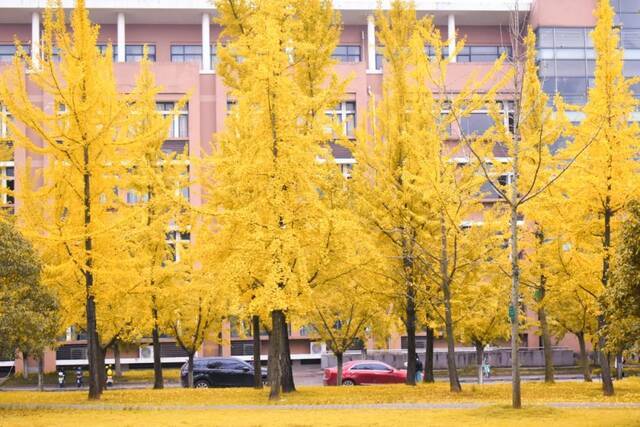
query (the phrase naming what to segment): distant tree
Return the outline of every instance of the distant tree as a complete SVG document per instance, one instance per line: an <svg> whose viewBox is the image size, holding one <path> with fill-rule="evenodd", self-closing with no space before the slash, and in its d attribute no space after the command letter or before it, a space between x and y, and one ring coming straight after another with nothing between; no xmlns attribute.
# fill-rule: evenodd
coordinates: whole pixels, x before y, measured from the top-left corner
<svg viewBox="0 0 640 427"><path fill-rule="evenodd" d="M17 351L21 352L24 365L24 373L27 374L27 360L30 355L38 360L38 384L42 389L43 354L46 349L54 346L56 336L60 331L57 301L51 292L40 283L41 261L32 246L10 223L3 220L0 224L0 337L0 355L12 359Z"/></svg>

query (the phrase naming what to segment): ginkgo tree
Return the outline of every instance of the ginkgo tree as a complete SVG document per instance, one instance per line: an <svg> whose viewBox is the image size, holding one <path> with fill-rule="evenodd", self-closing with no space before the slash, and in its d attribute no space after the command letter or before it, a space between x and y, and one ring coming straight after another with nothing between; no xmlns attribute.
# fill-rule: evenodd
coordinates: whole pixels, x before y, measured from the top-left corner
<svg viewBox="0 0 640 427"><path fill-rule="evenodd" d="M341 99L344 87L333 72L331 55L339 37L339 17L327 0L218 0L216 4L218 15L217 21L223 28L217 52L219 58L218 71L229 91L228 96L236 102L237 114L231 114L225 123L225 129L215 139L211 181L215 185L205 202L211 212L217 212L223 233L232 232L235 248L227 259L226 268L241 272L241 277L251 276L249 312L254 313L268 312L270 317L270 340L269 375L271 382L270 398L278 398L280 393L294 390L286 324L297 311L308 306L309 288L327 261L321 257L321 249L327 244L329 231L319 190L327 167L335 167L327 143L327 126L331 126L324 112Z"/></svg>
<svg viewBox="0 0 640 427"><path fill-rule="evenodd" d="M169 286L177 274L179 260L176 253L179 249L171 237L177 233L188 229L189 201L183 190L189 187L189 169L188 152L164 152L163 145L172 120L185 103L184 99L174 104L173 111L163 114L157 111L156 100L160 89L148 67L148 61L144 58L138 83L146 97L136 100L136 107L139 118L133 131L150 135L146 142L135 147L127 163L128 172L123 178L123 186L127 191L126 200L132 207L133 215L128 224L130 230L126 233L130 248L136 254L127 272L135 271L136 309L133 323L138 332L151 330L154 364L154 389L163 388L160 339L162 328L160 311L164 309L160 295L164 287ZM148 307L144 316L140 312L141 307Z"/></svg>
<svg viewBox="0 0 640 427"><path fill-rule="evenodd" d="M32 139L10 121L12 140L45 159L41 168L27 161L24 184L18 198L24 203L18 213L18 225L35 244L42 256L45 266L43 280L60 297L62 323L81 325L88 335L89 399L99 399L101 392L97 306L100 300L100 293L111 287L122 285L114 280L131 254L124 238L125 225L131 212L123 206L116 189L120 187L120 177L126 173L125 161L130 148L153 137L155 131L148 133L131 131L140 118L136 111L136 100L145 96L138 85L128 94L121 93L116 84L110 47L104 55L97 49L98 27L91 23L84 1L79 0L71 15L69 25L60 3L45 10L42 40L42 59L36 63L19 47L18 57L0 78L0 95L17 121L23 123L36 137ZM29 97L24 69L30 70L26 77L54 101L52 105L40 106ZM83 314L77 307L84 307Z"/></svg>
<svg viewBox="0 0 640 427"><path fill-rule="evenodd" d="M362 128L354 151L358 164L355 176L363 216L377 235L387 261L385 279L396 294L395 306L404 311L399 315L405 324L408 341L408 384L415 384L415 338L417 305L430 304L435 316L444 324L450 385L452 391L461 391L455 361L455 305L465 293L467 286L475 286L480 276L480 266L488 256L486 252L492 245L477 246L478 233L485 233L491 241L490 227L466 229L467 220L483 209L481 187L483 181L476 164L459 165L454 158L460 154L449 142L452 137L450 129L457 117L482 106L502 83L498 72L503 61L498 61L488 73L455 92L448 87L447 72L450 60L443 57L443 41L430 16L418 20L414 7L404 1L394 1L389 12L377 11L378 37L384 46L385 76L382 98L371 109L369 129ZM427 45L436 53L431 59L424 53ZM455 49L462 49L462 42Z"/></svg>
<svg viewBox="0 0 640 427"><path fill-rule="evenodd" d="M518 15L514 13L514 21L511 27L513 53L509 63L509 84L507 88L513 95L512 100L500 106L497 98L487 104L487 109L495 124L481 135L462 135L462 142L471 154L471 158L478 164L482 174L504 207L505 215L505 234L508 238L510 266L507 270L511 280L511 298L509 309L511 324L512 404L513 408L521 408L521 401L519 346L519 332L521 325L521 267L520 263L522 239L520 228L523 205L531 203L567 172L576 159L584 150L584 145L571 158L564 155L553 155L553 146L566 132L569 125L564 109L564 104L559 96L554 99L553 105L549 105L549 97L543 92L537 71L535 43L535 36L530 28L526 29L519 21ZM500 179L508 176L507 185L502 185ZM456 120L459 126L462 120L460 115Z"/></svg>
<svg viewBox="0 0 640 427"><path fill-rule="evenodd" d="M614 11L608 1L600 0L596 11L597 23L592 35L596 55L594 85L589 91L587 103L584 108L585 117L578 128L577 143L567 148L575 153L589 141L593 140L585 154L575 163L576 173L566 183L566 189L573 219L571 223L572 240L578 242L589 262L584 264L590 273L583 284L595 291L594 296L600 305L598 316L598 347L604 395L614 395L614 390L608 358L605 354L606 336L605 300L600 298L610 284L615 253L620 244L620 236L626 204L637 195L640 188L640 178L637 172L638 137L640 132L637 122L630 122L632 113L638 105L631 88L639 79L625 79L623 72L623 52L619 45L620 40L619 29L614 28Z"/></svg>

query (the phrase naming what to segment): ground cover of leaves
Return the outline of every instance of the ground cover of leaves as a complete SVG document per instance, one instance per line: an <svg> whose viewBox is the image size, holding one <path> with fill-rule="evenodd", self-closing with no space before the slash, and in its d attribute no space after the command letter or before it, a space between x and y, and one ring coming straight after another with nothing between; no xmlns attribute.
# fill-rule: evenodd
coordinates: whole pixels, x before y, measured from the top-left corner
<svg viewBox="0 0 640 427"><path fill-rule="evenodd" d="M278 402L268 402L268 389L258 390L247 388L209 389L192 389L172 388L161 390L107 390L99 402L88 402L86 391L48 392L25 391L9 392L0 392L0 405L53 403L64 404L103 404L132 405L138 408L142 405L263 405L354 404L396 403L442 403L473 402L506 405L511 402L511 385L507 383L479 385L464 384L462 393L450 393L448 383L441 382L433 384L424 384L414 387L399 385L342 387L299 387L297 392L285 395ZM612 397L602 397L601 383L561 382L551 385L529 382L522 384L523 404L538 404L548 402L640 402L640 378L635 377L615 382L616 394Z"/></svg>

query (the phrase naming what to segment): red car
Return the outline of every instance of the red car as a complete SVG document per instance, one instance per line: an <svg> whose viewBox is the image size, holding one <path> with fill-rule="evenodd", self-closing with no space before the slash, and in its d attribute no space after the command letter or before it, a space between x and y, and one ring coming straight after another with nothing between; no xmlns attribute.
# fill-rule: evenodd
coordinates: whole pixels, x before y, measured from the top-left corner
<svg viewBox="0 0 640 427"><path fill-rule="evenodd" d="M343 363L343 374L342 385L349 385L376 384L388 384L405 383L407 372L403 369L396 369L390 366L385 363L373 360L359 360ZM337 367L324 369L323 385L336 385L337 381Z"/></svg>

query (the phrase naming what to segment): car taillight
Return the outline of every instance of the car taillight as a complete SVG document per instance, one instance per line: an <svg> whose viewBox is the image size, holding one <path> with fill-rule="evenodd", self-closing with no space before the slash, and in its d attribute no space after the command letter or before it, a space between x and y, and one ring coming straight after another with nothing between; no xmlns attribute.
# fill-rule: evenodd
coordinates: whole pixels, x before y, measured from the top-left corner
<svg viewBox="0 0 640 427"><path fill-rule="evenodd" d="M327 367L324 371L323 379L328 379L330 376L330 369L328 368Z"/></svg>

